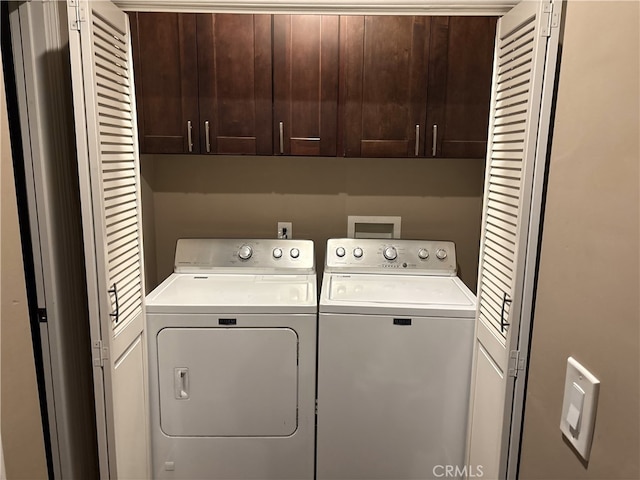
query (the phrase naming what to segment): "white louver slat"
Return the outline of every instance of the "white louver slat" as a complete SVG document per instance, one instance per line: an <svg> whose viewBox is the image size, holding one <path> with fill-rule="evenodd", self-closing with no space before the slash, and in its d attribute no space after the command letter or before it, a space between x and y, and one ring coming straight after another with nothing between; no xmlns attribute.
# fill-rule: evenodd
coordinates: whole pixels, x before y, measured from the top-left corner
<svg viewBox="0 0 640 480"><path fill-rule="evenodd" d="M106 217L106 250L108 265L109 284L112 290L112 303L114 327L126 324L141 313L142 283L140 237L138 233L138 203L135 188L137 180L134 138L131 127L132 109L128 63L125 34L103 17L95 14L92 18L94 30L93 43L97 79L96 92L98 99L98 116L100 153L102 169L103 195Z"/></svg>
<svg viewBox="0 0 640 480"><path fill-rule="evenodd" d="M494 123L488 159L487 208L483 227L484 238L480 272L479 310L481 319L493 330L495 335L506 343L507 329L502 325L508 316L513 292L523 171L527 115L529 109L531 74L533 65L536 36L535 16L515 31L498 39L496 64L498 68L495 87Z"/></svg>

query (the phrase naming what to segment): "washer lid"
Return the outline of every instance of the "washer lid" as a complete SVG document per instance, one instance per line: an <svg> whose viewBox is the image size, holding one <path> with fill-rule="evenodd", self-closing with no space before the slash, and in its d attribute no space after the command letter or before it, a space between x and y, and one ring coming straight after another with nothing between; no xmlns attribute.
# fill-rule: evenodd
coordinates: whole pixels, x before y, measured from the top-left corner
<svg viewBox="0 0 640 480"><path fill-rule="evenodd" d="M362 274L346 275L334 274L328 276L323 284L320 312L376 314L392 315L396 313L408 315L435 316L470 317L475 316L476 303L475 296L458 277L409 276L387 275L370 275Z"/></svg>
<svg viewBox="0 0 640 480"><path fill-rule="evenodd" d="M317 311L316 294L316 275L244 275L222 274L173 274L146 297L146 312L151 313L305 313Z"/></svg>

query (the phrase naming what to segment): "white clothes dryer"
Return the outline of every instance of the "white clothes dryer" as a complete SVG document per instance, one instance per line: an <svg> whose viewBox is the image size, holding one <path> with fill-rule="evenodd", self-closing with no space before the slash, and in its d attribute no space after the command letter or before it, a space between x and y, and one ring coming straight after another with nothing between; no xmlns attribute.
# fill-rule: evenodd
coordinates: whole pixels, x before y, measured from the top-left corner
<svg viewBox="0 0 640 480"><path fill-rule="evenodd" d="M177 242L174 273L148 295L146 302L148 331L153 479L314 479L314 454L317 293L313 242L306 240L181 239Z"/></svg>
<svg viewBox="0 0 640 480"><path fill-rule="evenodd" d="M380 239L329 239L319 309L317 428L317 480L394 480L439 478L463 468L465 445L476 300L473 294L456 275L455 245L451 242Z"/></svg>

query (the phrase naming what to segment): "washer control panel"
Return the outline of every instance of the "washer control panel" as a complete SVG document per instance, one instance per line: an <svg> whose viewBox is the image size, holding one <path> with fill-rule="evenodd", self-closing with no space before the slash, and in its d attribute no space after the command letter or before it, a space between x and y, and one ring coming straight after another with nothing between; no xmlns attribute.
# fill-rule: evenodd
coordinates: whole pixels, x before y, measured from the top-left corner
<svg viewBox="0 0 640 480"><path fill-rule="evenodd" d="M342 238L340 239L328 239L325 266L325 271L420 274L445 275L455 276L457 271L455 246L454 242L446 241L384 239L364 239Z"/></svg>
<svg viewBox="0 0 640 480"><path fill-rule="evenodd" d="M174 269L175 273L196 273L234 269L264 271L283 270L287 273L313 273L315 269L315 259L314 246L312 240L282 239L178 239L176 247L176 253Z"/></svg>

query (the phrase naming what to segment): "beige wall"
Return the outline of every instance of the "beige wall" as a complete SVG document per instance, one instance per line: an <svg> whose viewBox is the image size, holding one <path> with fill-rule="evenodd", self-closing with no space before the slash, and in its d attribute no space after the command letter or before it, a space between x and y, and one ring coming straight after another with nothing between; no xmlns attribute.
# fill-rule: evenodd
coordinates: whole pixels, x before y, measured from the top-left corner
<svg viewBox="0 0 640 480"><path fill-rule="evenodd" d="M293 237L315 240L318 268L322 267L327 238L347 236L347 215L390 215L402 217L402 238L442 239L456 241L461 279L475 292L481 216L484 160L387 159L190 156L145 156L143 160L143 176L153 191L153 207L143 204L143 216L153 208L154 214L158 283L172 272L175 241L181 237L276 237L277 221L293 221ZM155 240L146 238L145 247Z"/></svg>
<svg viewBox="0 0 640 480"><path fill-rule="evenodd" d="M568 0L567 12L541 256L522 449L521 479L640 479L639 353L640 297L639 271L639 200L640 11L638 2L585 2ZM567 356L573 356L600 379L601 390L590 462L585 466L562 438L559 428Z"/></svg>
<svg viewBox="0 0 640 480"><path fill-rule="evenodd" d="M34 361L28 313L17 212L15 188L8 128L3 78L0 77L0 94L1 98L0 117L1 174L0 249L0 282L1 318L0 329L1 395L0 399L1 409L0 421L5 468L8 479L42 479L47 478L42 427L37 391Z"/></svg>
<svg viewBox="0 0 640 480"><path fill-rule="evenodd" d="M150 292L157 284L156 243L155 224L154 193L148 179L154 178L154 168L153 164L142 159L141 162L145 164L145 176L141 176L140 182L141 186L142 220L143 227L144 261L145 294Z"/></svg>

